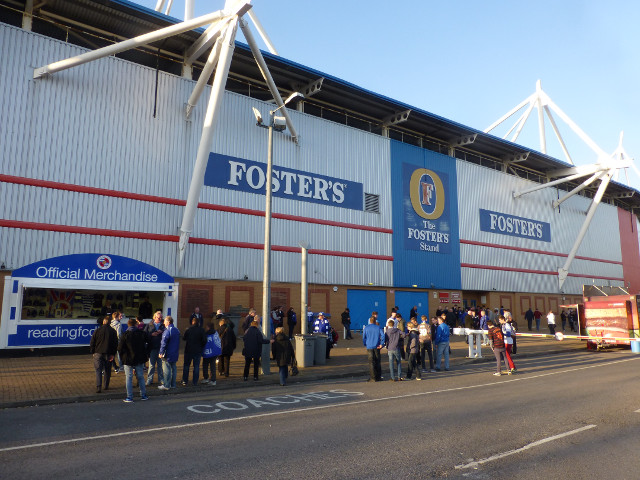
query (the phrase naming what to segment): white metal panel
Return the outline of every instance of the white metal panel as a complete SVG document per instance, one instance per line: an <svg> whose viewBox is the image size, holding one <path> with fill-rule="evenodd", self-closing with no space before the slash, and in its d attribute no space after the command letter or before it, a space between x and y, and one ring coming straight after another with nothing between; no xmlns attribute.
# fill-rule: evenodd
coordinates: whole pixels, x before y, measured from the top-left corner
<svg viewBox="0 0 640 480"><path fill-rule="evenodd" d="M554 211L550 203L557 198L557 189L544 189L513 199L512 192L529 188L534 184L530 181L480 166L458 161L457 166L458 178L460 233L460 239L563 254L566 256L555 256L465 244L461 245L461 263L534 270L555 271L563 264L584 221L591 200L578 196L573 197ZM598 207L588 232L576 255L588 258L620 262L622 258L617 211L613 206L603 204ZM463 269L463 288L542 292L557 291L557 276L534 275L527 273L472 269ZM551 227L551 243L480 231L480 208L549 223ZM622 278L622 265L577 259L571 264L570 273L605 277ZM565 284L564 291L573 290L583 283L592 283L590 278L570 277L572 287Z"/></svg>
<svg viewBox="0 0 640 480"><path fill-rule="evenodd" d="M208 89L189 120L184 119L184 104L195 83L160 71L155 101L156 71L112 57L36 80L31 79L34 67L84 52L84 49L5 25L0 25L0 45L4 69L0 69L0 85L12 95L3 96L0 151L2 158L0 173L119 191L185 199L197 150ZM280 133L275 135L274 164L363 183L365 192L382 195L380 215L277 198L273 199L273 212L391 229L391 205L387 187L390 174L388 139L292 111L291 115L302 138L299 147ZM175 271L176 244L171 242L2 228L2 258L13 268L47 257L78 252L103 251L129 256L150 263L176 276L203 278L261 278L262 254L259 250L201 245L190 245L184 272ZM0 183L4 201L1 218L49 224L99 228L115 231L176 235L184 207L30 186ZM312 249L392 256L391 234L273 219L273 245L296 246L301 239L310 242ZM256 161L266 162L266 131L257 127L250 108L255 105L266 115L272 105L227 92L212 151ZM264 218L202 209L197 215L193 237L263 244ZM392 262L316 255L311 256L326 283L349 284L391 284ZM263 211L265 196L204 187L200 201ZM300 265L294 253L274 252L273 281L298 281Z"/></svg>
<svg viewBox="0 0 640 480"><path fill-rule="evenodd" d="M510 291L540 293L558 292L558 283L557 276L547 275L524 274L516 272L502 271L498 273L494 271L468 268L461 268L461 274L463 290L472 290L501 291L506 292ZM582 295L582 284L588 284L622 286L624 282L616 281L594 281L590 279L578 277L568 277L563 286L562 293L577 295Z"/></svg>

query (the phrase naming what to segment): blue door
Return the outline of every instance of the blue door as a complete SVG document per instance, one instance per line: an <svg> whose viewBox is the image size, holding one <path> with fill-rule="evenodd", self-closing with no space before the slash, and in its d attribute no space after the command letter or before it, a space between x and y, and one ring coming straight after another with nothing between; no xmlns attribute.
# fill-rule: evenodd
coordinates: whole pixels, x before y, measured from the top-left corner
<svg viewBox="0 0 640 480"><path fill-rule="evenodd" d="M408 322L410 319L409 315L412 308L415 306L417 307L418 316L417 320L420 324L420 316L425 315L429 316L428 299L429 292L400 291L396 291L395 296L395 305L399 307L399 311L403 318Z"/></svg>
<svg viewBox="0 0 640 480"><path fill-rule="evenodd" d="M362 330L363 326L367 323L373 311L379 311L379 320L384 321L386 318L386 291L368 290L353 290L349 289L347 292L347 305L350 311L351 321L351 326L352 330Z"/></svg>

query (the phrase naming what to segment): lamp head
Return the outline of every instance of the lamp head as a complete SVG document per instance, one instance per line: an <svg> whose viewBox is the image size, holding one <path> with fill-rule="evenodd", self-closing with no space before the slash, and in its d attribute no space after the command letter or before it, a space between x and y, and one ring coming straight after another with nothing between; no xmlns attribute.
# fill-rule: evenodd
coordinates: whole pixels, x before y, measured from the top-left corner
<svg viewBox="0 0 640 480"><path fill-rule="evenodd" d="M304 99L304 95L300 92L296 92L298 91L294 92L285 99L284 104L285 105L286 105L291 102L291 101Z"/></svg>
<svg viewBox="0 0 640 480"><path fill-rule="evenodd" d="M274 116L273 119L273 126L274 130L279 131L283 131L285 130L287 126L285 117L278 116Z"/></svg>

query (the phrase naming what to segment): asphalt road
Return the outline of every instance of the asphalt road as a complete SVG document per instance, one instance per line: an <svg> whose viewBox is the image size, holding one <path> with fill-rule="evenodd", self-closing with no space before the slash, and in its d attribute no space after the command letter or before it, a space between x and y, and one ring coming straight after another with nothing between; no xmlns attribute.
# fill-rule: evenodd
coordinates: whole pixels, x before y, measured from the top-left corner
<svg viewBox="0 0 640 480"><path fill-rule="evenodd" d="M0 479L138 478L313 479L463 478L468 479L581 479L599 475L617 479L640 479L640 380L640 357L622 349L603 352L582 352L516 360L520 372L512 376L492 377L494 364L465 365L444 373L428 374L423 381L367 383L364 379L287 386L254 386L248 381L246 388L171 396L131 404L115 401L0 410Z"/></svg>

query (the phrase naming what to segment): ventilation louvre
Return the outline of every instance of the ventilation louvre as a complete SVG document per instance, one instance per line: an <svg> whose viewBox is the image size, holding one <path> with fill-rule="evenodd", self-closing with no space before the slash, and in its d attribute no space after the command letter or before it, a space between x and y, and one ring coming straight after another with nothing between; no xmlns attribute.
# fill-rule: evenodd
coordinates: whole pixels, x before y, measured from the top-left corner
<svg viewBox="0 0 640 480"><path fill-rule="evenodd" d="M367 212L376 213L380 213L380 199L379 195L372 194L368 193L364 193L365 211Z"/></svg>

